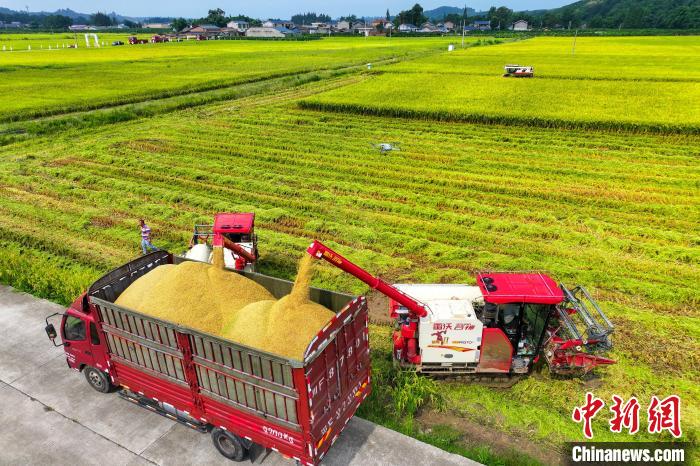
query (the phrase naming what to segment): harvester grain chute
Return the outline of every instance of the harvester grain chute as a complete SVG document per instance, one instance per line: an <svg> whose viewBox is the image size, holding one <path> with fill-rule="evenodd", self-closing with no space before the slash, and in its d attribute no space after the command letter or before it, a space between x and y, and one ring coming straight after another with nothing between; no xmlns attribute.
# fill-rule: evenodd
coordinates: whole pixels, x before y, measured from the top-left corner
<svg viewBox="0 0 700 466"><path fill-rule="evenodd" d="M393 337L393 358L398 365L431 375L461 376L494 381L529 373L543 354L553 374L581 375L598 366L611 364L615 362L600 355L613 347L610 339L613 325L587 291L580 286L570 290L543 273L485 272L476 274L477 286L453 284L414 284L392 285L364 270L316 240L306 251L314 257L324 260L359 279L391 299L390 312L395 322Z"/></svg>

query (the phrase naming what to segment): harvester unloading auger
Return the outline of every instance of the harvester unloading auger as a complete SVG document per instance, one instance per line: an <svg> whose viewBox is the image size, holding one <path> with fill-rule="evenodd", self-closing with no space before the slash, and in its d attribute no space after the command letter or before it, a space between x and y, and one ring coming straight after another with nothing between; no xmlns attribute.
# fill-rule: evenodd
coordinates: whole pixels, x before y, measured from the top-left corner
<svg viewBox="0 0 700 466"><path fill-rule="evenodd" d="M529 373L542 355L553 374L582 375L601 365L614 364L612 360L599 355L613 348L610 337L614 327L587 291L581 285L571 290L542 273L484 272L476 274L477 286L441 284L392 285L369 273L316 240L306 251L314 257L324 260L354 276L391 299L390 312L395 321L393 356L397 364L426 374L463 376L494 381Z"/></svg>

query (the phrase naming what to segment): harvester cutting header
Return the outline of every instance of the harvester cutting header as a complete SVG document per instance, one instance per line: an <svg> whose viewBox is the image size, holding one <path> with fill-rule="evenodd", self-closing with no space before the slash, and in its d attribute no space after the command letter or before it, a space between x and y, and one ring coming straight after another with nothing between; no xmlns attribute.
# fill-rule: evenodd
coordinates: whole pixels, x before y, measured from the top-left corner
<svg viewBox="0 0 700 466"><path fill-rule="evenodd" d="M476 274L477 286L453 284L426 284L392 285L372 275L316 240L306 251L314 257L325 260L391 298L390 313L395 322L393 337L393 354L396 364L427 374L468 376L495 380L503 375L510 376L529 373L542 354L554 374L579 374L588 372L597 366L615 363L599 354L612 348L610 337L613 325L587 291L581 285L571 290L542 273L485 272Z"/></svg>

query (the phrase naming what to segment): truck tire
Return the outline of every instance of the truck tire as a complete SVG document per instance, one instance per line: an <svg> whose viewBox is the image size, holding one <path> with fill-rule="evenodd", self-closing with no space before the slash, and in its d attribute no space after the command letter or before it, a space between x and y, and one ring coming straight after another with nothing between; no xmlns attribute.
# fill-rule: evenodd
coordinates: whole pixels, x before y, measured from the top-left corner
<svg viewBox="0 0 700 466"><path fill-rule="evenodd" d="M83 370L86 379L89 385L94 389L99 392L104 393L108 393L112 389L112 385L107 375L103 372L90 366L86 366Z"/></svg>
<svg viewBox="0 0 700 466"><path fill-rule="evenodd" d="M248 450L239 437L221 428L214 428L211 434L214 445L219 452L225 457L236 462L240 462L246 459L248 455Z"/></svg>

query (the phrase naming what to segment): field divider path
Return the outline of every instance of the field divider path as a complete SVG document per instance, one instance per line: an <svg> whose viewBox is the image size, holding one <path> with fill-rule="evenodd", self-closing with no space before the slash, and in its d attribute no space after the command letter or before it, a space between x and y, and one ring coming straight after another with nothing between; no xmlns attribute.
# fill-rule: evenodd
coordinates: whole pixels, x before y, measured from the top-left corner
<svg viewBox="0 0 700 466"><path fill-rule="evenodd" d="M187 108L192 108L227 100L235 100L252 96L283 93L284 89L295 89L306 84L323 80L338 83L338 78L352 71L338 71L323 73L315 72L298 74L287 77L236 85L223 89L193 93L132 104L125 104L93 110L71 113L0 125L0 146L18 142L34 136L42 136L69 129L77 129L124 122L136 119L150 117ZM318 93L335 88L338 84L319 89ZM346 84L357 82L346 77Z"/></svg>

